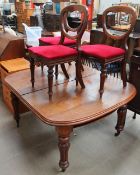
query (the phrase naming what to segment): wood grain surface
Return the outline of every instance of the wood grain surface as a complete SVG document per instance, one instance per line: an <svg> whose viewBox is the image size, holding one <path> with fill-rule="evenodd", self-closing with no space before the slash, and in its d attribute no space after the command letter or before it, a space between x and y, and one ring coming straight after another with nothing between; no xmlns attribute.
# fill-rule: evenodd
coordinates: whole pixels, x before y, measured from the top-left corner
<svg viewBox="0 0 140 175"><path fill-rule="evenodd" d="M30 79L31 79L31 75L30 70L26 70L16 73L13 74L15 75L9 75L7 78L5 83L8 82L8 86L10 86L14 91L16 88L16 93L20 95L26 94L29 93L43 89L48 87L48 76L47 78L48 73L47 70L48 70L46 66L44 66L44 69L42 74L41 67L36 67L35 70L35 86L33 89L32 87ZM65 64L67 70L70 77L69 80L66 79L60 67L59 69L58 80L55 79L55 76L53 80L54 81L53 85L59 84L70 81L75 80L75 74L76 76L75 70L75 66L73 62L72 66L68 64ZM83 72L83 77L90 75L95 71L93 69L86 66L85 65L85 69ZM16 81L15 79L14 77L16 77ZM13 80L14 78L14 82Z"/></svg>
<svg viewBox="0 0 140 175"><path fill-rule="evenodd" d="M81 86L75 87L75 79L73 75L73 66L71 66L71 75L70 73L71 79L68 81L70 82L66 81L60 76L59 82L53 86L53 98L51 103L49 100L47 94L48 91L46 79L40 75L38 83L38 87L35 91L31 89L30 76L26 76L30 73L28 70L10 75L6 78L6 82L23 103L29 108L44 122L51 125L58 126L73 125L77 125L88 122L93 121L99 118L101 118L114 111L125 104L126 104L135 96L136 92L134 86L128 83L126 87L124 88L121 80L116 78L112 76L108 76L105 83L105 91L102 99L100 99L99 88L99 84L100 72L93 69L89 68L83 73L85 74L83 77L86 87L84 90L79 87ZM16 80L20 78L20 81L15 82L15 77ZM37 70L38 75L41 71ZM26 94L24 90L24 86L26 90Z"/></svg>

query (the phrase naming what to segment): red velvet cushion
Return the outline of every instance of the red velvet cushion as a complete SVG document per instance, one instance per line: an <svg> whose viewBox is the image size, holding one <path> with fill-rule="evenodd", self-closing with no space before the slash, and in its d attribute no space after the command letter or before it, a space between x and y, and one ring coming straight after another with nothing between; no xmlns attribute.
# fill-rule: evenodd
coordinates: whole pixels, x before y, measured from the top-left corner
<svg viewBox="0 0 140 175"><path fill-rule="evenodd" d="M91 56L102 59L110 59L115 57L120 56L125 54L125 50L120 48L110 46L101 44L97 44L93 45L85 45L81 46L81 49L83 53L89 56Z"/></svg>
<svg viewBox="0 0 140 175"><path fill-rule="evenodd" d="M71 48L61 45L54 45L52 46L44 46L32 47L28 49L29 53L32 53L36 55L44 58L47 59L51 60L52 59L57 59L70 56L76 56L78 52L77 51L76 49Z"/></svg>
<svg viewBox="0 0 140 175"><path fill-rule="evenodd" d="M60 40L60 36L56 36L58 37L43 37L39 39L39 41L47 45L58 45ZM76 41L71 39L65 38L64 43L63 44L67 46L74 45L76 44Z"/></svg>

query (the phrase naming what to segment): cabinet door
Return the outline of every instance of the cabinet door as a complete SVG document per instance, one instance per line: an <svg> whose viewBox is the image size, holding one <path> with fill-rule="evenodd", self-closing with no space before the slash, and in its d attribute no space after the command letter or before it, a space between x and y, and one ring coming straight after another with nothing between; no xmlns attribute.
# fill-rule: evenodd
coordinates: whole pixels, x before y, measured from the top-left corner
<svg viewBox="0 0 140 175"><path fill-rule="evenodd" d="M44 18L44 25L46 30L50 32L53 32L61 30L60 29L60 15L52 14L45 14L43 20Z"/></svg>
<svg viewBox="0 0 140 175"><path fill-rule="evenodd" d="M140 57L136 56L133 56L131 62L130 70L129 81L131 83L136 87L137 93L134 99L128 104L128 108L133 111L140 114Z"/></svg>

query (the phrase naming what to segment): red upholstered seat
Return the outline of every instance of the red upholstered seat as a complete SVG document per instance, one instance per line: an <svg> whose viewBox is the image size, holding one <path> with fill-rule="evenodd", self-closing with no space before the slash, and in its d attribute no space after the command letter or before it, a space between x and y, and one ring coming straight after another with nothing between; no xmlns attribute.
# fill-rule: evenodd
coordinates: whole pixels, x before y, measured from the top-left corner
<svg viewBox="0 0 140 175"><path fill-rule="evenodd" d="M39 41L47 45L58 45L60 40L60 36L55 36L57 37L43 37L39 39ZM64 43L63 44L67 46L74 45L76 44L76 41L71 39L65 38Z"/></svg>
<svg viewBox="0 0 140 175"><path fill-rule="evenodd" d="M44 46L32 47L28 49L29 53L31 53L35 54L40 57L42 57L49 60L62 58L65 57L72 56L76 56L78 52L77 51L76 49L71 48L61 45L53 45L51 46Z"/></svg>
<svg viewBox="0 0 140 175"><path fill-rule="evenodd" d="M112 58L120 56L125 54L125 50L120 48L115 47L101 44L97 44L93 45L85 45L81 46L81 49L82 53L87 55L90 56L102 59L112 59Z"/></svg>

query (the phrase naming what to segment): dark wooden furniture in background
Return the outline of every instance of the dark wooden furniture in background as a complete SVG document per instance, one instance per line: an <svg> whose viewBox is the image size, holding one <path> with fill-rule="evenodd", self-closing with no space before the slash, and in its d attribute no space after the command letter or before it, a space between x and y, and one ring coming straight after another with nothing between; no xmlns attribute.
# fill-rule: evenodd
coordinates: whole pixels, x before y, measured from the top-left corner
<svg viewBox="0 0 140 175"><path fill-rule="evenodd" d="M140 32L138 33L133 32L129 35L128 46L128 52L127 59L129 63L131 59L131 58L136 47L138 47L139 44L138 44L140 41Z"/></svg>
<svg viewBox="0 0 140 175"><path fill-rule="evenodd" d="M97 28L99 29L92 29L90 32L90 44L101 44L109 42L105 36L103 32L103 29L101 28ZM137 47L138 43L138 42L140 39L140 33L137 33L134 32L130 33L128 41L128 42L127 46L128 45L127 60L129 62L131 58L131 57L133 54L135 47ZM116 32L114 29L114 33Z"/></svg>
<svg viewBox="0 0 140 175"><path fill-rule="evenodd" d="M139 46L135 48L134 49L133 55L140 56L140 46Z"/></svg>
<svg viewBox="0 0 140 175"><path fill-rule="evenodd" d="M47 31L53 32L60 31L60 14L53 14L46 13L43 15L43 19L44 27Z"/></svg>
<svg viewBox="0 0 140 175"><path fill-rule="evenodd" d="M126 49L127 51L126 44L127 40L135 24L136 18L136 13L133 8L125 6L114 6L107 8L103 13L102 23L103 25L103 29L105 36L107 39L107 43L105 44L84 45L81 48L81 57L84 61L84 59L88 62L95 62L99 63L101 67L100 82L100 89L99 87L100 96L101 98L104 91L104 85L106 77L107 69L107 65L109 65L113 63L118 63L122 66L120 66L121 72L121 78L123 82L123 87L126 87L126 62ZM110 13L119 13L122 12L131 15L130 24L130 25L129 29L125 32L119 34L115 33L112 34L107 25L107 15Z"/></svg>
<svg viewBox="0 0 140 175"><path fill-rule="evenodd" d="M56 16L54 13L53 15L51 14L45 13L47 14L42 15L42 17L44 25L44 29L46 29L46 30L51 32L60 31L60 24L57 23L60 23L60 15L57 15L57 18L56 17ZM74 28L78 27L80 24L80 19L76 17L68 17L68 22L71 27ZM36 16L30 16L30 26L37 26L39 25L38 20ZM54 19L52 21L52 18L55 18L57 19Z"/></svg>
<svg viewBox="0 0 140 175"><path fill-rule="evenodd" d="M3 25L6 26L11 26L9 27L15 31L17 31L17 19L16 15L10 16L4 15L2 16L3 20Z"/></svg>
<svg viewBox="0 0 140 175"><path fill-rule="evenodd" d="M24 33L22 32L24 32L24 28L22 24L22 23L26 23L29 27L30 25L30 15L31 17L34 11L34 9L32 8L28 8L25 6L25 2L24 1L22 2L18 2L16 1L15 5L17 17L17 26L18 32Z"/></svg>
<svg viewBox="0 0 140 175"><path fill-rule="evenodd" d="M140 114L140 56L133 55L130 61L130 69L129 78L129 82L133 84L136 87L137 93L135 97L128 105L128 109L129 109L136 113ZM135 115L134 116L135 118Z"/></svg>
<svg viewBox="0 0 140 175"><path fill-rule="evenodd" d="M79 26L80 24L81 23L79 18L77 17L68 17L68 22L70 26L70 27L75 28Z"/></svg>
<svg viewBox="0 0 140 175"><path fill-rule="evenodd" d="M137 19L132 33L130 34L129 41L129 48L128 59L129 61L132 55L133 55L134 50L134 48L136 53L138 48L138 55L140 52L139 53L140 39L140 19Z"/></svg>
<svg viewBox="0 0 140 175"><path fill-rule="evenodd" d="M30 26L38 26L39 25L38 21L37 16L30 16Z"/></svg>
<svg viewBox="0 0 140 175"><path fill-rule="evenodd" d="M37 67L36 74L36 78L37 82L34 89L32 89L30 81L30 71L28 70L23 71L10 75L6 77L5 82L12 92L13 102L15 109L15 120L19 123L20 117L18 111L18 103L19 99L41 120L46 124L54 126L58 135L58 144L60 152L60 158L59 165L64 172L69 165L68 156L68 152L70 145L70 135L75 127L82 126L100 119L107 116L111 116L109 114L117 110L118 110L118 119L116 127L117 135L123 130L125 122L126 112L126 104L135 96L136 92L134 86L128 83L127 87L123 90L121 80L115 77L108 77L105 84L106 90L102 99L100 99L98 91L99 72L92 69L93 68L85 67L83 74L84 82L86 83L86 87L82 92L80 88L73 88L75 85L75 81L74 65L69 67L69 72L71 79L66 81L62 73L55 82L53 88L54 93L52 102L50 102L46 94L48 87L47 79L46 75L40 77L41 69Z"/></svg>
<svg viewBox="0 0 140 175"><path fill-rule="evenodd" d="M6 86L4 79L5 81L6 76L10 75L11 74L22 70L29 69L29 61L25 60L25 58L17 58L15 59L3 61L0 62L0 72L1 76L2 90L2 94L3 100L5 104L12 113L14 112L14 110L12 104L11 97L11 93L7 85ZM27 111L27 109L21 102L19 105L19 113L23 113Z"/></svg>
<svg viewBox="0 0 140 175"><path fill-rule="evenodd" d="M108 14L107 17L106 21L107 20L106 22L108 27L116 25L115 24L115 14ZM103 14L97 14L97 28L102 28L103 27L102 22L102 20Z"/></svg>
<svg viewBox="0 0 140 175"><path fill-rule="evenodd" d="M25 52L24 47L24 39L20 37L14 36L6 32L0 32L0 61L5 60L17 58L24 57Z"/></svg>
<svg viewBox="0 0 140 175"><path fill-rule="evenodd" d="M139 51L138 47L139 48L140 44L140 19L139 21L137 18L136 23L134 27L134 30L130 33L128 41L128 42L127 46L128 44L127 60L129 62L134 51L134 47L135 49L137 46ZM96 29L92 29L90 33L90 44L102 44L108 42L109 42L105 36L103 32L103 29L102 28L98 28ZM114 33L116 32L114 29Z"/></svg>
<svg viewBox="0 0 140 175"><path fill-rule="evenodd" d="M105 36L103 32L103 29L102 28L98 28L96 29L92 29L90 32L90 43L88 44L101 44L105 43Z"/></svg>

